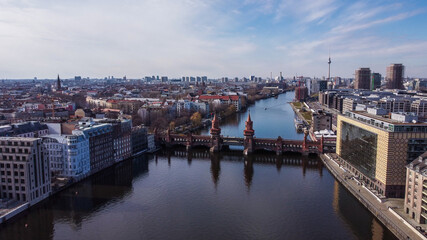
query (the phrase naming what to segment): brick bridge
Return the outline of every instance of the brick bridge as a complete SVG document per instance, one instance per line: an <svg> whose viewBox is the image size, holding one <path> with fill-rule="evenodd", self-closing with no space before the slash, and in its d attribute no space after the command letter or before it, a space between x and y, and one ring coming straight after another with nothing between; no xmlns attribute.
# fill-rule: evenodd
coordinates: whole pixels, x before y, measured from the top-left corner
<svg viewBox="0 0 427 240"><path fill-rule="evenodd" d="M279 136L277 139L263 138L258 138L254 137L253 123L249 114L246 122L245 123L244 138L232 137L225 137L221 135L221 130L219 126L219 122L215 114L212 124L212 127L210 131L210 136L206 135L180 134L174 134L169 131L160 133L155 129L155 139L158 144L169 146L178 145L182 145L186 146L187 150L191 149L192 147L201 146L209 147L211 152L217 152L229 146L243 146L245 155L252 153L257 150L264 150L275 151L278 156L285 152L297 152L306 155L311 153L316 154L323 153L324 146L323 145L323 136L321 141L311 141L307 139L308 132L305 131L303 140L291 140L283 139Z"/></svg>

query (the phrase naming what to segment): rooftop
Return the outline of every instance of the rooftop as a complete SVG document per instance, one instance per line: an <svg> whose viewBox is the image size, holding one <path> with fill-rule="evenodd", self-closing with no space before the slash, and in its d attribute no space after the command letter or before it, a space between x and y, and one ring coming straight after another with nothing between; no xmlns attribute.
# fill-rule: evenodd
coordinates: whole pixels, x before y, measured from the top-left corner
<svg viewBox="0 0 427 240"><path fill-rule="evenodd" d="M427 152L425 152L406 166L407 168L421 174L426 177L427 177Z"/></svg>

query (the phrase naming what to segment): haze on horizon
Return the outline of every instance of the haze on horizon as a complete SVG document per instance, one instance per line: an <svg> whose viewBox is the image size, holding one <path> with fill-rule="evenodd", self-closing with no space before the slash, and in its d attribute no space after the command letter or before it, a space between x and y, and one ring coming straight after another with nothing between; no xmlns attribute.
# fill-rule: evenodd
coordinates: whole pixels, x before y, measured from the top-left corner
<svg viewBox="0 0 427 240"><path fill-rule="evenodd" d="M102 1L4 0L0 0L0 79L23 78L55 78L57 73L66 78L76 76L103 77L108 76L138 78L148 75L162 75L173 77L204 75L211 77L239 77L253 75L264 77L270 76L271 71L275 77L281 70L286 77L297 75L313 77L327 76L328 50L332 57L331 76L352 77L358 67L370 67L372 71L384 74L389 63L403 63L406 68L405 75L409 77L427 77L427 2L414 0L378 1L298 0L144 0Z"/></svg>

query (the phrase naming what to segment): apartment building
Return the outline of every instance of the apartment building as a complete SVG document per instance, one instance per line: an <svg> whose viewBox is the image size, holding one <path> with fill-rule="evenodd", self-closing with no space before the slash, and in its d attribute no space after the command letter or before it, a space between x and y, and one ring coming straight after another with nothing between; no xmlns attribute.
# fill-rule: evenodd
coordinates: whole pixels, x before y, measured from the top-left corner
<svg viewBox="0 0 427 240"><path fill-rule="evenodd" d="M66 177L78 180L86 176L90 173L90 164L89 139L83 134L75 134L71 135L47 135L42 138L45 151L45 156L48 160L52 177Z"/></svg>
<svg viewBox="0 0 427 240"><path fill-rule="evenodd" d="M91 174L99 171L114 164L114 153L112 132L112 128L111 124L96 124L92 122L87 122L80 125L78 129L72 131L72 135L84 134L89 140L90 166Z"/></svg>
<svg viewBox="0 0 427 240"><path fill-rule="evenodd" d="M50 195L51 191L51 182L49 164L47 158L44 157L44 152L41 138L0 137L0 197L4 199L11 199L22 202L28 202L32 205L44 199Z"/></svg>
<svg viewBox="0 0 427 240"><path fill-rule="evenodd" d="M119 162L131 157L132 155L131 137L132 121L127 119L102 119L95 122L102 123L106 123L111 124L112 128L113 148L113 153L115 162Z"/></svg>
<svg viewBox="0 0 427 240"><path fill-rule="evenodd" d="M427 217L427 152L426 152L406 166L406 186L405 191L404 210L406 214L407 214L419 224L425 224Z"/></svg>

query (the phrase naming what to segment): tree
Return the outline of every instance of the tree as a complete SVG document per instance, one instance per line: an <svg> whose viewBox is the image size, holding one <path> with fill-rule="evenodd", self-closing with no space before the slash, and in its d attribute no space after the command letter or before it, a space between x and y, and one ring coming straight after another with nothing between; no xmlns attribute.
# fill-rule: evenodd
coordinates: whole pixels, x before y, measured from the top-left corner
<svg viewBox="0 0 427 240"><path fill-rule="evenodd" d="M202 121L202 117L200 113L199 112L195 112L191 117L190 119L192 123L193 126L196 127L200 126Z"/></svg>

